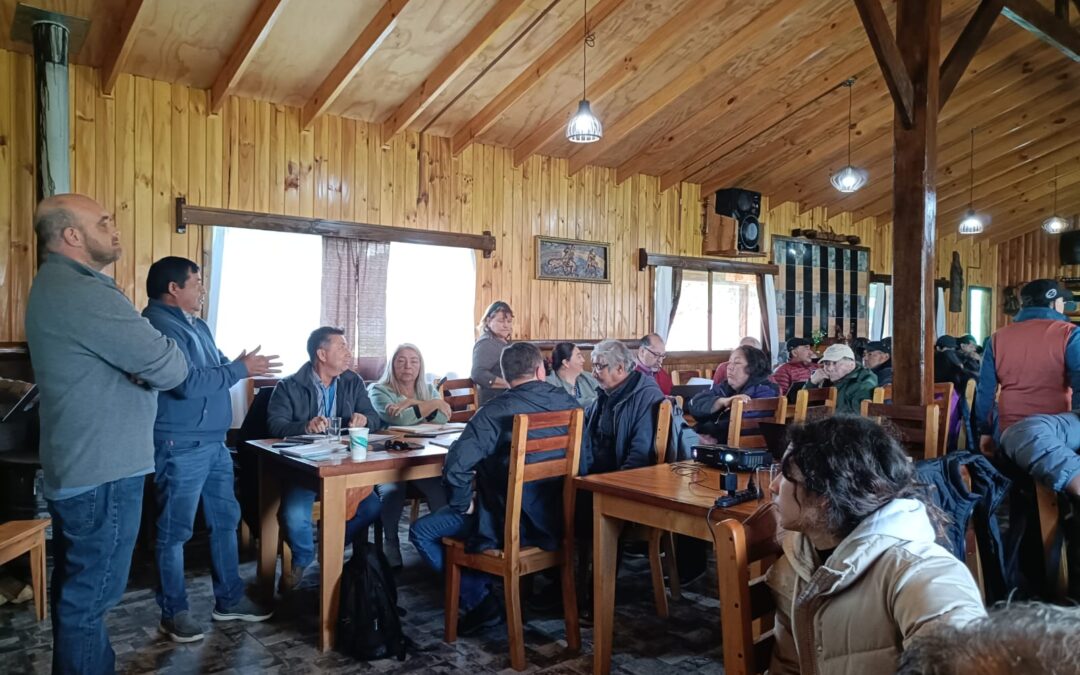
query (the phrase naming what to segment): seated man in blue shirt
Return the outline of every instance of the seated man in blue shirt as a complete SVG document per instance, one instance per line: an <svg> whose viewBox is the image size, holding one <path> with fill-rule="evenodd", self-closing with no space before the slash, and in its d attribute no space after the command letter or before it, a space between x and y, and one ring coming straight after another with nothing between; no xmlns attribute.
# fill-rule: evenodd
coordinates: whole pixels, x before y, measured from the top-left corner
<svg viewBox="0 0 1080 675"><path fill-rule="evenodd" d="M338 417L349 427L366 427L375 432L383 426L380 417L370 402L363 379L351 369L352 355L342 329L324 326L313 331L306 342L310 361L294 374L283 379L275 388L268 405L267 429L276 437L323 433L329 428L329 418ZM289 576L283 571L281 586L282 593L299 584L305 569L313 563L315 554L311 513L316 494L312 489L287 484L282 490L281 517L285 539L293 551L293 561ZM346 542L365 535L367 527L379 517L382 505L373 491L359 505L355 514L346 524Z"/></svg>
<svg viewBox="0 0 1080 675"><path fill-rule="evenodd" d="M160 630L176 642L192 642L203 638L203 629L190 614L185 590L183 546L191 537L197 508L201 501L205 521L210 532L215 606L211 617L215 620L263 621L273 614L245 597L239 567L236 532L241 512L234 490L233 460L223 441L233 419L229 388L243 378L278 372L276 356L260 356L258 348L232 362L222 354L205 322L198 317L204 302L203 284L199 268L192 260L171 256L158 260L149 269L146 284L149 303L142 313L154 328L175 341L188 362L188 375L180 385L159 395L154 431L155 481L158 515L155 553L160 582L157 599L162 611Z"/></svg>
<svg viewBox="0 0 1080 675"><path fill-rule="evenodd" d="M437 572L444 573L445 561L442 536L467 538L466 547L471 552L502 548L511 439L514 415L567 410L580 407L577 401L562 388L547 383L543 357L535 345L519 341L504 348L500 360L502 375L511 388L482 406L471 419L459 438L450 448L444 464L443 479L448 491L449 505L416 521L410 529L410 539L424 560ZM521 507L521 547L536 546L546 550L557 550L562 534L562 482L557 480L530 482L524 488ZM462 570L459 604L465 614L458 625L460 635L467 636L501 621L502 611L498 601L491 592L491 576L471 570ZM565 429L555 428L530 432L530 439L565 433Z"/></svg>

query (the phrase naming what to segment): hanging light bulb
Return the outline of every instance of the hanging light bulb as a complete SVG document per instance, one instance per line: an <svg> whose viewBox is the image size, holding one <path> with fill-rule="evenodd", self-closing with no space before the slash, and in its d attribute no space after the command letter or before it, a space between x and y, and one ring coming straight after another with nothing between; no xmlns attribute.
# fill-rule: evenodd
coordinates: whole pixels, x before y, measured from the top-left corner
<svg viewBox="0 0 1080 675"><path fill-rule="evenodd" d="M865 170L853 166L851 160L851 138L852 116L852 88L856 79L852 78L846 81L843 85L849 89L849 105L847 151L847 165L830 177L831 182L836 189L844 193L852 193L858 190L867 182L868 174Z"/></svg>
<svg viewBox="0 0 1080 675"><path fill-rule="evenodd" d="M1057 168L1055 165L1053 200L1053 206L1052 215L1042 223L1042 227L1048 234L1059 234L1068 229L1069 223L1063 218L1057 215L1056 199L1057 197Z"/></svg>
<svg viewBox="0 0 1080 675"><path fill-rule="evenodd" d="M600 140L603 134L603 127L601 122L592 111L586 95L586 58L587 48L594 45L594 36L588 32L587 19L587 0L583 0L585 17L583 21L585 34L583 41L583 95L576 112L570 120L566 129L566 138L570 141L576 143L590 143Z"/></svg>
<svg viewBox="0 0 1080 675"><path fill-rule="evenodd" d="M974 131L973 127L970 131L969 174L969 208L959 225L958 232L962 235L972 235L984 232L984 224L982 219L978 216L973 208L973 179Z"/></svg>

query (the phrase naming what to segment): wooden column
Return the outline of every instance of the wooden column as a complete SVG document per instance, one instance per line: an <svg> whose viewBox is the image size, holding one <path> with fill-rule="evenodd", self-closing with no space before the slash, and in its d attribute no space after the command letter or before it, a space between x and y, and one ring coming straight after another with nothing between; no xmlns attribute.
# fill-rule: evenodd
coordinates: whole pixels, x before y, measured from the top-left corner
<svg viewBox="0 0 1080 675"><path fill-rule="evenodd" d="M933 281L936 209L936 137L939 90L939 43L941 0L897 0L897 42L913 91L910 126L905 126L899 112L894 118L893 254L895 270L903 270L903 274L894 274L894 301L893 356L894 368L893 403L904 405L924 405L931 402L933 389L934 297Z"/></svg>

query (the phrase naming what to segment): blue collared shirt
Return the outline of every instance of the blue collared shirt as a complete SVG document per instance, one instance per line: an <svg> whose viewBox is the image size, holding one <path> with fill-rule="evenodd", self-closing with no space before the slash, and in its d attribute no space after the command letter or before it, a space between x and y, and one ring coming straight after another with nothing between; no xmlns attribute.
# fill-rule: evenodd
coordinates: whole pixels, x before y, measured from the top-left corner
<svg viewBox="0 0 1080 675"><path fill-rule="evenodd" d="M338 378L334 377L329 385L324 385L318 374L312 369L312 377L319 392L322 400L322 415L329 418L335 416L336 404L336 397Z"/></svg>

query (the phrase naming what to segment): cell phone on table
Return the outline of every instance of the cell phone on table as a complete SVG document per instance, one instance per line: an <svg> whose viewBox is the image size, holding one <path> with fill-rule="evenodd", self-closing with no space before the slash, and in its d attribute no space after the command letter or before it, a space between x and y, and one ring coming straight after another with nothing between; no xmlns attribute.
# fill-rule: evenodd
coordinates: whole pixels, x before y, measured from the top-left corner
<svg viewBox="0 0 1080 675"><path fill-rule="evenodd" d="M274 449L281 449L293 447L300 445L303 445L303 443L295 442L283 441L281 442L273 443L271 447Z"/></svg>

